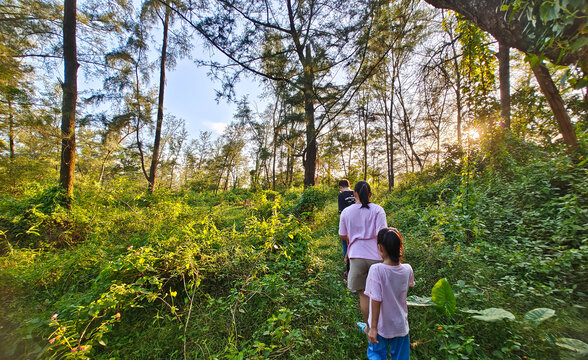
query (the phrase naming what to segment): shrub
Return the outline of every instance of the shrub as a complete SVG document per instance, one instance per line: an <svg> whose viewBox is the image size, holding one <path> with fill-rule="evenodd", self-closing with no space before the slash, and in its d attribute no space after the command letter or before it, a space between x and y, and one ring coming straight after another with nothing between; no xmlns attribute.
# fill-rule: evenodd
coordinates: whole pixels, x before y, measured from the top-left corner
<svg viewBox="0 0 588 360"><path fill-rule="evenodd" d="M337 198L332 192L321 190L315 187L311 187L305 188L300 197L298 201L292 209L293 214L297 216L312 216L313 211L320 208L324 206L325 202L330 199Z"/></svg>

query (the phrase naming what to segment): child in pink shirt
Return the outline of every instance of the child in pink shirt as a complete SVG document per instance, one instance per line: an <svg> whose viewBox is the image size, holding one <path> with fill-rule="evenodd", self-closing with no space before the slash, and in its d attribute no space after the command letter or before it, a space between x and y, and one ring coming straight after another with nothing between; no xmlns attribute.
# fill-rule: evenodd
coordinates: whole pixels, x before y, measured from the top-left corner
<svg viewBox="0 0 588 360"><path fill-rule="evenodd" d="M342 211L340 219L339 232L340 238L348 243L348 251L346 256L349 260L350 267L347 279L347 285L350 290L358 293L360 308L364 322L357 323L359 328L363 329L368 318L369 307L368 306L369 298L364 295L366 280L370 266L374 264L382 261L377 245L377 235L379 231L387 226L385 210L380 206L370 202L371 196L371 189L368 183L364 181L358 181L354 188L354 195L357 203L347 207Z"/></svg>
<svg viewBox="0 0 588 360"><path fill-rule="evenodd" d="M409 286L414 286L414 274L410 265L401 263L403 250L401 234L394 228L383 228L378 234L378 249L383 259L382 263L375 264L370 267L366 283L365 294L370 298L368 326L368 337L369 343L367 353L369 360L387 359L389 352L392 359L404 360L409 358L409 351L410 347L409 336L408 311L406 299Z"/></svg>

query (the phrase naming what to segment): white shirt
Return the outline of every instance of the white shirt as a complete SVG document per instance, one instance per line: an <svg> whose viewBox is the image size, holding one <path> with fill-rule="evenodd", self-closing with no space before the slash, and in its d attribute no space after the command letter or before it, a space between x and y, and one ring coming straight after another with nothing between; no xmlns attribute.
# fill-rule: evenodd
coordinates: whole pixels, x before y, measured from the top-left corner
<svg viewBox="0 0 588 360"><path fill-rule="evenodd" d="M407 317L408 311L406 300L409 286L414 286L414 275L412 267L408 264L388 265L382 263L378 263L370 267L366 282L365 294L372 300L381 301L381 305L378 322L378 334L385 338L403 337L409 333L409 326ZM369 319L368 325L372 323L372 303L370 300L369 305Z"/></svg>
<svg viewBox="0 0 588 360"><path fill-rule="evenodd" d="M373 260L381 260L377 245L377 235L379 231L387 226L385 210L380 206L373 203L369 203L369 208L362 208L362 204L353 204L344 209L341 214L339 228L339 235L347 235L349 239L348 258L359 258Z"/></svg>

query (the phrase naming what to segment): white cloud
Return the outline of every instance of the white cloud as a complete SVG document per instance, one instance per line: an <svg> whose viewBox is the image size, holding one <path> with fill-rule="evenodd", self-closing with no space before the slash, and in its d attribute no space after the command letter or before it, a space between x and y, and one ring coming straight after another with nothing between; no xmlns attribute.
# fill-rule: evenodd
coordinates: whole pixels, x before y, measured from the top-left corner
<svg viewBox="0 0 588 360"><path fill-rule="evenodd" d="M205 121L204 124L207 127L217 134L220 135L221 135L227 126L227 124L222 122L215 122Z"/></svg>

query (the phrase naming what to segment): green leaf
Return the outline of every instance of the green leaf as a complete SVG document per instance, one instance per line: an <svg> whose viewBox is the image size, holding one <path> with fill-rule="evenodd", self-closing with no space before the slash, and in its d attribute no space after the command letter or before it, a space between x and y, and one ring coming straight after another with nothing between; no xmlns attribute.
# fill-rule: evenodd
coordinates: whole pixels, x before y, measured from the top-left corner
<svg viewBox="0 0 588 360"><path fill-rule="evenodd" d="M473 315L472 318L488 322L494 322L499 321L504 319L509 320L515 320L515 316L511 313L501 308L490 308L479 311L477 311L478 315ZM469 313L475 313L475 310L470 310Z"/></svg>
<svg viewBox="0 0 588 360"><path fill-rule="evenodd" d="M555 310L548 308L537 308L527 312L524 317L525 320L532 323L533 325L537 325L547 319L555 315Z"/></svg>
<svg viewBox="0 0 588 360"><path fill-rule="evenodd" d="M553 334L549 333L548 332L545 336L545 339L548 344L552 346L554 346L556 344L557 340Z"/></svg>
<svg viewBox="0 0 588 360"><path fill-rule="evenodd" d="M540 65L543 59L535 54L527 53L525 56L525 60L530 63L531 66L535 66Z"/></svg>
<svg viewBox="0 0 588 360"><path fill-rule="evenodd" d="M540 18L544 21L545 21L549 20L547 18L551 9L553 5L553 4L547 1L541 4L539 11Z"/></svg>
<svg viewBox="0 0 588 360"><path fill-rule="evenodd" d="M582 79L581 79L575 84L574 85L574 89L581 89L587 87L588 87L588 80Z"/></svg>
<svg viewBox="0 0 588 360"><path fill-rule="evenodd" d="M578 9L582 7L585 3L585 0L569 0L569 2L573 9Z"/></svg>
<svg viewBox="0 0 588 360"><path fill-rule="evenodd" d="M480 314L481 312L480 310L466 309L462 310L461 311L465 313L476 314Z"/></svg>
<svg viewBox="0 0 588 360"><path fill-rule="evenodd" d="M446 278L442 278L435 284L432 290L432 302L434 303L437 310L438 311L447 315L451 317L455 313L456 307L456 301L455 296L451 287L449 283Z"/></svg>
<svg viewBox="0 0 588 360"><path fill-rule="evenodd" d="M553 20L558 19L561 9L559 5L558 1L554 1L553 6L549 14L549 20ZM552 28L553 30L553 27Z"/></svg>
<svg viewBox="0 0 588 360"><path fill-rule="evenodd" d="M556 344L561 347L568 350L575 352L582 356L584 355L588 355L588 344L584 343L583 341L571 338L559 338Z"/></svg>
<svg viewBox="0 0 588 360"><path fill-rule="evenodd" d="M431 301L431 297L429 297L412 295L408 297L407 298L407 305L410 306L417 306L424 307L436 305Z"/></svg>
<svg viewBox="0 0 588 360"><path fill-rule="evenodd" d="M560 8L557 2L546 1L541 4L539 11L540 13L540 17L544 23L548 23L547 22L552 20L557 19L560 11Z"/></svg>
<svg viewBox="0 0 588 360"><path fill-rule="evenodd" d="M565 87L569 78L570 72L569 68L563 75L561 79L560 80L560 85L561 87Z"/></svg>

